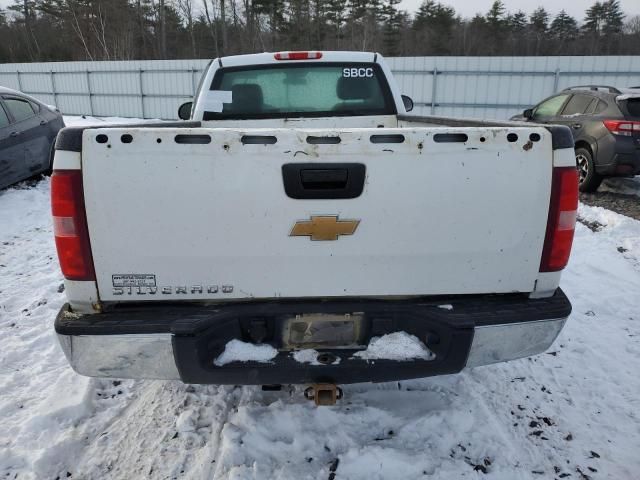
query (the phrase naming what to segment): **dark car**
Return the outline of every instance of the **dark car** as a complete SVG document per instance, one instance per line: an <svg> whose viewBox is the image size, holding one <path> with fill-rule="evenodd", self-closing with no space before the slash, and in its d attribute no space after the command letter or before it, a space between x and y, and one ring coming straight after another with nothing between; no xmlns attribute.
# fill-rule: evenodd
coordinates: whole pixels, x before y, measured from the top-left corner
<svg viewBox="0 0 640 480"><path fill-rule="evenodd" d="M50 171L54 141L59 130L64 127L62 115L53 107L48 106L31 97L11 89L0 87L0 189L40 173Z"/></svg>
<svg viewBox="0 0 640 480"><path fill-rule="evenodd" d="M618 89L612 86L573 86L544 100L533 108L525 110L523 114L512 118L512 120L568 125L572 130L575 143L576 162L579 170L580 191L596 191L605 176L632 176L640 174L640 88Z"/></svg>

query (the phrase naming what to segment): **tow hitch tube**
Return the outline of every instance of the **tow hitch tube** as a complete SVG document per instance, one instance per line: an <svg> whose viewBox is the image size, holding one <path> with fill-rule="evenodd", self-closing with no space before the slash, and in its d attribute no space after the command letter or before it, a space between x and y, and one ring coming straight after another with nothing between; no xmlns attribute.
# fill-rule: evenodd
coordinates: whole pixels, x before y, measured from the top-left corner
<svg viewBox="0 0 640 480"><path fill-rule="evenodd" d="M304 390L304 396L309 400L313 400L317 406L330 406L335 405L337 400L341 399L343 395L342 389L334 384L326 383L322 383L320 384L313 384Z"/></svg>

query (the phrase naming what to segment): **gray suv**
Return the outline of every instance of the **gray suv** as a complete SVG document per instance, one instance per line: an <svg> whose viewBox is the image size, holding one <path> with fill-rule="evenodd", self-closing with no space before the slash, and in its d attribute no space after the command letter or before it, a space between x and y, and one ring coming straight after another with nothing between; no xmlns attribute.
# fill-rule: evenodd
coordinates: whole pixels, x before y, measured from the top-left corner
<svg viewBox="0 0 640 480"><path fill-rule="evenodd" d="M605 176L632 176L640 174L640 88L620 89L608 86L589 85L571 87L544 100L534 107L524 111L522 115L514 116L511 120L566 125L572 129L575 143L576 162L579 170L580 190L586 192L596 191Z"/></svg>

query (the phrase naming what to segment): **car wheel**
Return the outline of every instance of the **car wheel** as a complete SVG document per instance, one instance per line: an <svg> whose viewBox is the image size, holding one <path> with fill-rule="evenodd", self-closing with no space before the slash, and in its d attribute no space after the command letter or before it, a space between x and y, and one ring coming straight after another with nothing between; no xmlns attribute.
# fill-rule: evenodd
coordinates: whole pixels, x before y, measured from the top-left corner
<svg viewBox="0 0 640 480"><path fill-rule="evenodd" d="M576 164L579 176L579 190L583 192L593 192L597 190L603 179L600 175L596 173L592 155L590 151L584 148L575 149Z"/></svg>

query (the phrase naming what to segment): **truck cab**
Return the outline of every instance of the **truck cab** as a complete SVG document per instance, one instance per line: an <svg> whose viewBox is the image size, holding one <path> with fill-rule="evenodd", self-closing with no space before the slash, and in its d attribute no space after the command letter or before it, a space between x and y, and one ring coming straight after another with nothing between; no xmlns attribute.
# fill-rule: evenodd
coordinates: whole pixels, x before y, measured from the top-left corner
<svg viewBox="0 0 640 480"><path fill-rule="evenodd" d="M410 98L401 94L387 65L380 54L361 52L281 52L234 56L214 60L208 66L200 81L193 101L182 105L179 110L180 119L202 121L204 125L291 127L295 126L322 127L397 127L397 115L406 113L414 107Z"/></svg>

